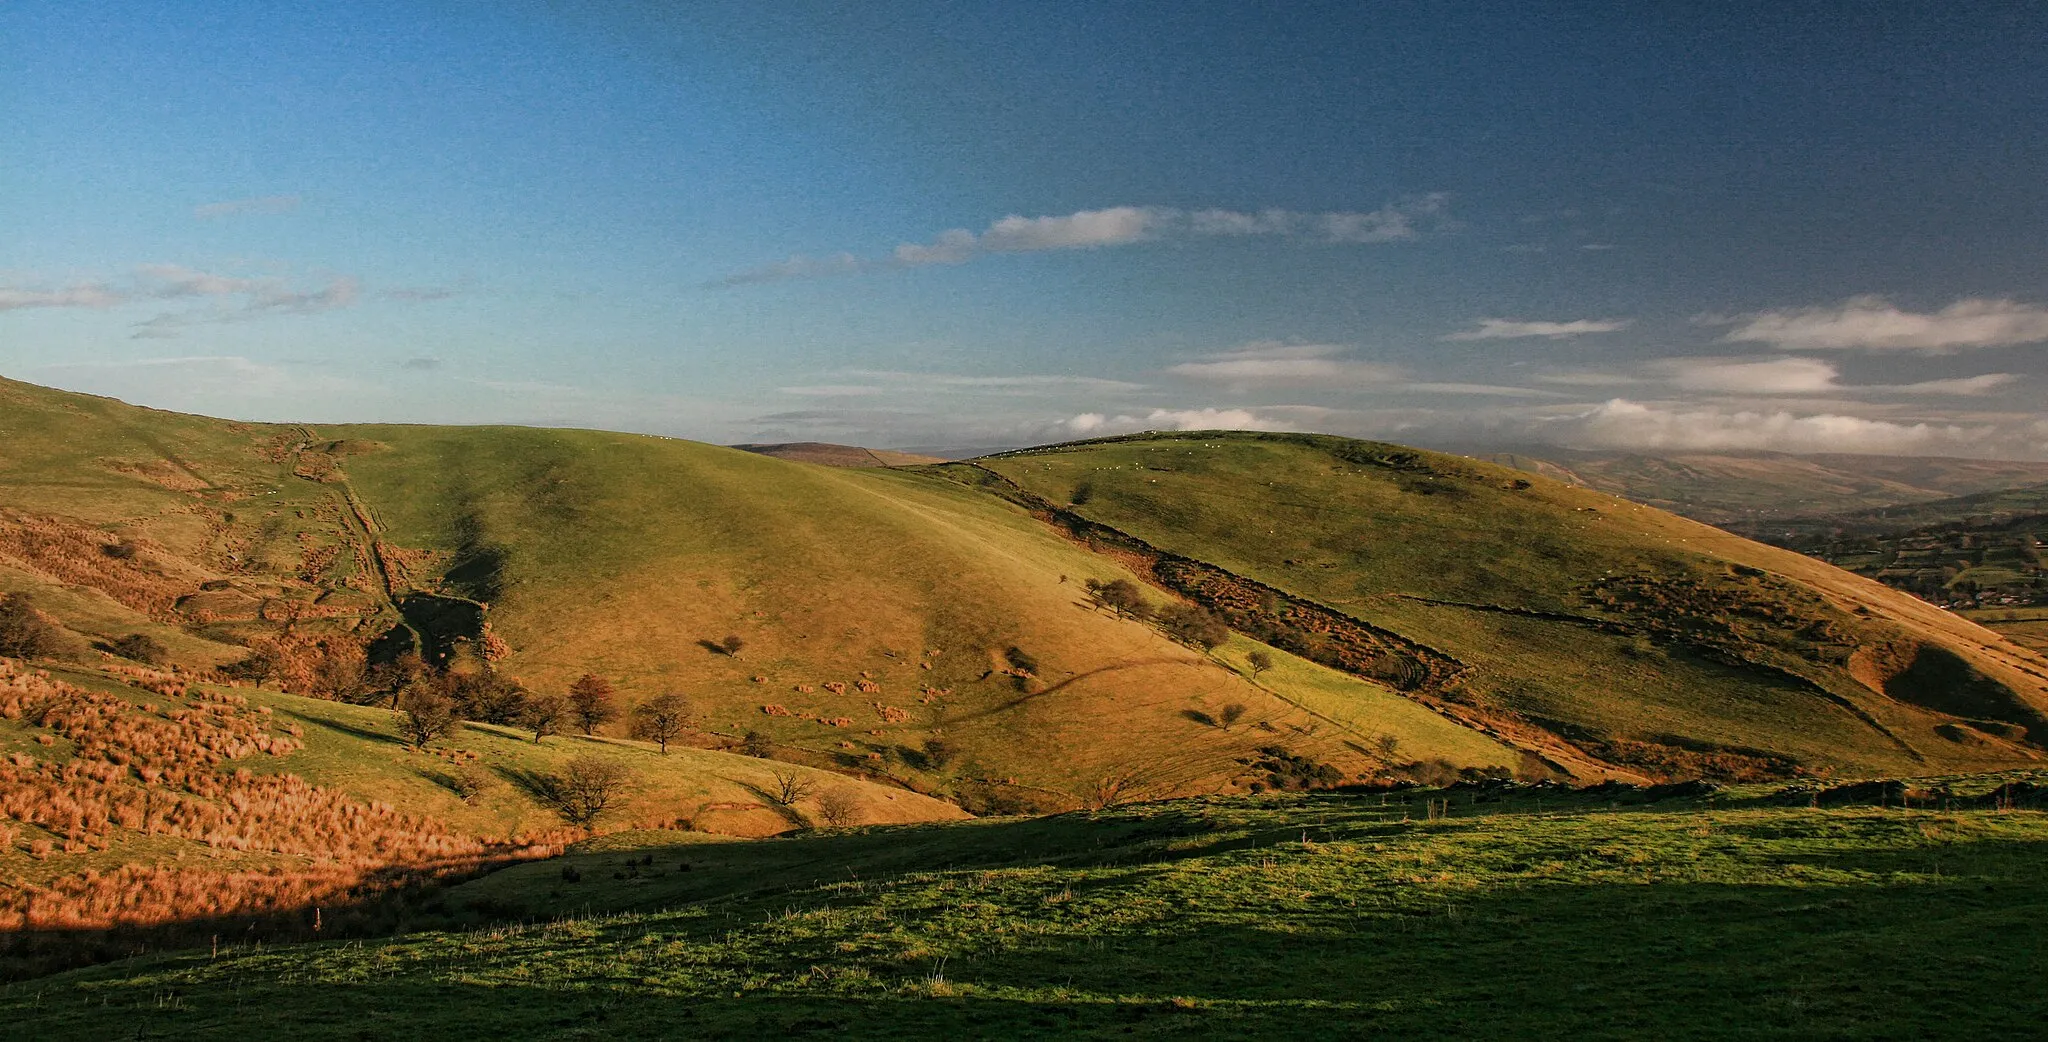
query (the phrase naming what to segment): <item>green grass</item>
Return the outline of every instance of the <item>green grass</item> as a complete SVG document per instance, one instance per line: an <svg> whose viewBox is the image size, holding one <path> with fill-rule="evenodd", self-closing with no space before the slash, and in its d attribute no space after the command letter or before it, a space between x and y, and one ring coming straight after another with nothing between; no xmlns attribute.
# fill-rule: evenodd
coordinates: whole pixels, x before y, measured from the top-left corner
<svg viewBox="0 0 2048 1042"><path fill-rule="evenodd" d="M1940 715L1880 694L1846 665L1857 647L1933 639L1971 657L1988 635L1948 619L1930 634L1939 612L1781 552L1656 510L1479 461L1335 438L1202 432L1114 439L1005 454L978 462L1032 493L1177 554L1212 563L1289 593L1312 599L1451 655L1474 668L1458 685L1467 698L1542 721L1552 730L1682 748L1766 753L1810 767L1862 773L1985 768L2017 761L2011 752L1945 739ZM2019 704L2048 697L2039 676L1999 673ZM1596 584L1621 580L1640 592L1615 601L1595 596ZM964 465L937 470L963 476Z"/></svg>
<svg viewBox="0 0 2048 1042"><path fill-rule="evenodd" d="M2048 1006L2036 984L2044 966L2048 817L2036 812L1837 810L1603 799L1532 792L1475 804L1471 792L1191 800L1049 819L978 822L661 849L633 887L613 879L634 851L582 854L584 883L566 884L535 867L473 885L501 887L494 901L583 886L593 911L502 927L353 942L161 956L10 986L0 997L7 1022L39 1038L360 1038L462 1031L502 1038L728 1037L740 1033L901 1037L1192 1037L1301 1036L1794 1038L2029 1037ZM1431 820L1431 802L1444 796L1449 816Z"/></svg>

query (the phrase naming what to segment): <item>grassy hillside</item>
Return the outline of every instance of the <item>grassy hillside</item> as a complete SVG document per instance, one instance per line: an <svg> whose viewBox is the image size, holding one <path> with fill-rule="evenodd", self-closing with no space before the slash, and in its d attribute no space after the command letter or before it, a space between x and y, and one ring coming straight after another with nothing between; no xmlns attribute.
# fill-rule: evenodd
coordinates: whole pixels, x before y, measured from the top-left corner
<svg viewBox="0 0 2048 1042"><path fill-rule="evenodd" d="M1127 574L1118 563L1080 549L1011 507L926 476L817 467L675 440L591 432L419 427L261 427L161 414L23 385L8 385L16 413L51 433L22 447L0 506L21 504L22 525L57 529L68 544L0 546L0 589L35 590L41 608L98 646L132 631L156 636L189 665L229 662L288 628L301 642L453 628L458 659L485 646L473 623L487 604L491 637L504 642L497 668L540 690L558 690L585 671L614 679L628 704L674 689L692 701L697 729L733 738L758 730L790 761L891 776L982 808L1073 807L1095 801L1102 785L1162 795L1248 785L1261 749L1281 745L1355 775L1385 767L1375 742L1392 735L1405 758L1504 768L1517 762L1515 750L1402 699L1382 686L1291 659L1253 680L1225 657L1206 656L1093 606L1081 585ZM122 439L163 422L187 434L151 466L210 475L208 486L169 488L136 475L146 451ZM83 471L101 492L89 502L72 495ZM1218 726L1228 706L1244 706L1242 726ZM714 650L730 634L746 642L737 656ZM1036 664L1028 677L1008 659L1012 648ZM182 543L167 534L174 525L196 525ZM124 471L97 463L127 453Z"/></svg>
<svg viewBox="0 0 2048 1042"><path fill-rule="evenodd" d="M1924 809L1898 809L1900 791L1876 790L1887 810L1761 790L1690 800L1536 789L1188 800L1052 818L867 830L780 841L597 850L474 883L475 897L552 909L546 920L380 941L235 948L156 957L10 986L0 997L8 1023L41 1039L212 1038L280 1034L309 1039L462 1032L502 1038L725 1037L743 1033L896 1037L1237 1037L1931 1038L2030 1037L2048 1008L2039 991L2048 817L2037 811L1988 809L1998 798L1921 794Z"/></svg>
<svg viewBox="0 0 2048 1042"><path fill-rule="evenodd" d="M883 777L984 810L1076 808L1120 796L1245 790L1321 764L1350 779L1417 762L1598 777L1747 776L1994 768L2032 761L2047 724L2048 663L1969 623L1802 558L1634 504L1476 461L1342 439L1210 434L1113 440L916 470L826 468L670 439L581 431L390 426L260 427L180 417L8 384L26 439L0 489L17 511L0 546L0 588L34 588L44 609L102 648L125 631L160 634L181 662L211 665L288 632L286 687L318 691L336 642L419 638L431 656L557 692L585 672L612 678L629 704L672 690L689 698L702 745L758 732L782 760ZM1136 576L1157 608L1187 597L1224 608L1237 633L1207 653L1097 605L1085 585Z"/></svg>
<svg viewBox="0 0 2048 1042"><path fill-rule="evenodd" d="M940 469L958 479L1066 518L1065 527L1110 546L1121 532L1162 553L1214 565L1228 576L1163 560L1154 576L1223 607L1239 627L1273 632L1315 656L1354 657L1425 699L1562 757L1570 750L1626 766L1734 771L1789 763L1857 772L1979 768L2036 756L2010 739L2044 732L2048 665L1979 628L1880 586L1681 518L1479 461L1343 439L1210 433L1113 439L1008 454Z"/></svg>

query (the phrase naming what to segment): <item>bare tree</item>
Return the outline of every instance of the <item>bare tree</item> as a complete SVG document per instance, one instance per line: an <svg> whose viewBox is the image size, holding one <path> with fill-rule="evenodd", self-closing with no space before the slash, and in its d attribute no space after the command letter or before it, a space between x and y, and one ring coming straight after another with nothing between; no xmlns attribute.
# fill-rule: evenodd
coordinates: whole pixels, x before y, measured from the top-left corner
<svg viewBox="0 0 2048 1042"><path fill-rule="evenodd" d="M562 724L570 716L570 705L568 699L558 693L532 693L526 699L519 716L520 723L533 732L533 740L538 744L546 735L558 733Z"/></svg>
<svg viewBox="0 0 2048 1042"><path fill-rule="evenodd" d="M1223 728L1227 730L1241 720L1247 711L1247 707L1241 703L1231 703L1224 706L1220 712L1219 719Z"/></svg>
<svg viewBox="0 0 2048 1042"><path fill-rule="evenodd" d="M858 797L850 787L838 786L822 792L817 799L819 816L829 825L844 826L858 823L861 807Z"/></svg>
<svg viewBox="0 0 2048 1042"><path fill-rule="evenodd" d="M632 720L632 736L643 740L656 742L664 755L670 743L685 732L689 715L689 704L680 694L666 692L635 707Z"/></svg>
<svg viewBox="0 0 2048 1042"><path fill-rule="evenodd" d="M618 717L614 686L605 678L592 674L584 674L571 685L568 692L571 711L582 732L587 735L593 734L597 728Z"/></svg>
<svg viewBox="0 0 2048 1042"><path fill-rule="evenodd" d="M746 645L744 638L736 634L728 634L718 645L721 651L728 657L736 658L739 653Z"/></svg>
<svg viewBox="0 0 2048 1042"><path fill-rule="evenodd" d="M777 770L773 775L776 785L769 793L771 800L784 807L790 807L808 797L815 789L815 783L808 778L794 770L785 771Z"/></svg>
<svg viewBox="0 0 2048 1042"><path fill-rule="evenodd" d="M399 698L401 717L399 722L400 730L415 749L423 749L432 741L446 737L454 732L459 723L453 702L432 687L421 682L408 687Z"/></svg>
<svg viewBox="0 0 2048 1042"><path fill-rule="evenodd" d="M558 774L545 778L544 797L566 821L578 827L588 827L626 794L630 777L627 767L609 758L585 754L570 759Z"/></svg>

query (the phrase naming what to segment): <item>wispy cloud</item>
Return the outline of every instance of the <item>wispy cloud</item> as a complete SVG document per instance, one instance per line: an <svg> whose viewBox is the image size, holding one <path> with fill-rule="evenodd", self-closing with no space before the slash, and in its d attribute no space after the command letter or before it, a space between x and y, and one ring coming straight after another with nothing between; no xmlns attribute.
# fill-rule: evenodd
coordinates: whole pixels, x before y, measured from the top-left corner
<svg viewBox="0 0 2048 1042"><path fill-rule="evenodd" d="M361 297L359 280L348 276L335 276L317 288L301 289L274 277L241 277L220 275L175 265L144 265L137 269L140 296L156 299L218 298L214 308L161 313L136 325L134 339L166 339L178 336L184 328L196 325L236 322L274 315L318 313L348 307Z"/></svg>
<svg viewBox="0 0 2048 1042"><path fill-rule="evenodd" d="M157 339L175 337L182 328L194 325L238 321L273 315L325 312L354 305L362 295L360 282L352 276L333 276L309 288L275 276L241 276L216 273L173 264L139 264L125 279L76 282L59 287L27 285L0 285L0 311L34 308L106 309L129 304L211 301L212 307L160 313L136 324L134 338Z"/></svg>
<svg viewBox="0 0 2048 1042"><path fill-rule="evenodd" d="M1560 339L1578 336L1616 332L1628 328L1630 321L1623 319L1582 319L1563 321L1532 321L1486 318L1478 320L1477 328L1447 334L1439 339L1447 341L1477 341L1534 338Z"/></svg>
<svg viewBox="0 0 2048 1042"><path fill-rule="evenodd" d="M1007 374L983 375L861 369L845 369L833 374L879 386L877 390L890 391L936 393L968 393L1018 396L1080 392L1122 392L1144 390L1146 385L1120 380L1068 374Z"/></svg>
<svg viewBox="0 0 2048 1042"><path fill-rule="evenodd" d="M1704 324L1733 324L1723 341L1766 343L1784 350L1902 350L1938 353L1970 348L2005 346L2048 341L2048 308L2007 299L1970 298L1957 301L1938 311L1921 314L1902 310L1880 296L1869 295L1850 298L1839 306L1765 311L1728 318L1703 316Z"/></svg>
<svg viewBox="0 0 2048 1042"><path fill-rule="evenodd" d="M1232 350L1209 355L1200 360L1173 365L1164 370L1170 375L1244 390L1256 387L1316 386L1356 387L1391 383L1400 379L1403 373L1398 367L1342 357L1349 349L1335 344L1292 344L1279 341L1256 341Z"/></svg>
<svg viewBox="0 0 2048 1042"><path fill-rule="evenodd" d="M1155 206L1123 206L1040 217L1009 215L978 232L964 227L946 230L927 242L902 243L885 256L864 256L844 252L825 256L795 255L783 261L731 275L710 284L718 288L882 270L961 264L987 255L1116 247L1163 239L1264 236L1302 239L1334 244L1370 244L1413 240L1447 219L1449 196L1441 192L1390 203L1373 211L1304 212L1275 209L1236 211L1221 209L1190 210Z"/></svg>
<svg viewBox="0 0 2048 1042"><path fill-rule="evenodd" d="M46 289L11 286L0 286L0 311L37 308L79 308L102 309L118 305L127 299L122 293L102 282L87 282Z"/></svg>
<svg viewBox="0 0 2048 1042"><path fill-rule="evenodd" d="M852 397L864 397L882 394L886 390L880 386L868 385L831 384L833 385L810 385L788 386L777 388L780 393L805 397L822 397L829 398Z"/></svg>
<svg viewBox="0 0 2048 1042"><path fill-rule="evenodd" d="M274 195L269 196L218 202L201 205L194 208L194 216L202 220L247 215L276 215L290 212L297 209L303 201L299 195Z"/></svg>
<svg viewBox="0 0 2048 1042"><path fill-rule="evenodd" d="M1998 373L1897 384L1842 384L1838 366L1829 361L1804 357L1756 359L1684 359L1650 362L1644 369L1679 389L1729 395L1830 395L1856 393L1920 395L1973 396L1988 394L2019 379L2017 374Z"/></svg>

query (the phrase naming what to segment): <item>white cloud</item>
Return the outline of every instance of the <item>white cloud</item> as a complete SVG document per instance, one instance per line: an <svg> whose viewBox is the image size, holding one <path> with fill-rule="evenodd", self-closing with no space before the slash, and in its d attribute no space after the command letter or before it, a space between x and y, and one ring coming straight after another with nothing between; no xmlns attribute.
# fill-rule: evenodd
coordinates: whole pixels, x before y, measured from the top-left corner
<svg viewBox="0 0 2048 1042"><path fill-rule="evenodd" d="M1193 211L1158 206L1123 206L1038 217L1008 215L978 232L965 228L948 229L927 242L899 244L887 257L862 257L845 252L827 257L794 256L784 261L725 277L708 285L725 287L889 269L961 264L985 255L1115 247L1168 238L1265 236L1295 238L1337 244L1366 244L1415 240L1433 223L1443 220L1450 204L1448 194L1434 193L1392 203L1372 211L1304 212L1272 209L1250 212L1210 209Z"/></svg>
<svg viewBox="0 0 2048 1042"><path fill-rule="evenodd" d="M1583 319L1564 321L1527 321L1487 318L1478 320L1478 328L1447 334L1440 339L1447 341L1478 341L1504 339L1538 338L1559 339L1583 335L1615 332L1627 328L1629 321L1620 319Z"/></svg>
<svg viewBox="0 0 2048 1042"><path fill-rule="evenodd" d="M1734 394L1827 394L1839 391L1837 366L1824 360L1794 357L1752 361L1716 360L1678 360L1652 364L1651 369L1666 376L1673 385L1686 390Z"/></svg>
<svg viewBox="0 0 2048 1042"><path fill-rule="evenodd" d="M276 195L212 203L195 207L194 216L201 219L212 219L243 215L273 215L286 213L296 209L303 202L298 195Z"/></svg>
<svg viewBox="0 0 2048 1042"><path fill-rule="evenodd" d="M1761 342L1786 350L1911 350L1937 352L2048 341L2048 309L2007 299L1964 298L1934 313L1905 312L1878 295L1849 298L1840 306L1766 311L1725 319L1704 317L1706 324L1735 324L1723 338L1727 342Z"/></svg>
<svg viewBox="0 0 2048 1042"><path fill-rule="evenodd" d="M1059 427L1067 434L1078 437L1098 437L1152 430L1244 430L1283 431L1291 428L1284 421L1264 416L1253 410L1242 408L1197 408L1193 409L1153 409L1141 415L1127 414L1112 415L1093 412L1076 415L1063 422Z"/></svg>
<svg viewBox="0 0 2048 1042"><path fill-rule="evenodd" d="M1647 450L1830 452L1921 454L1967 448L1990 432L1984 428L1928 422L1905 423L1826 413L1800 415L1787 410L1729 410L1706 406L1649 404L1616 398L1585 412L1555 419L1545 433L1561 443L1578 447Z"/></svg>

